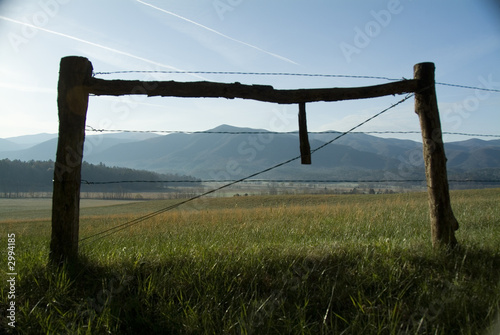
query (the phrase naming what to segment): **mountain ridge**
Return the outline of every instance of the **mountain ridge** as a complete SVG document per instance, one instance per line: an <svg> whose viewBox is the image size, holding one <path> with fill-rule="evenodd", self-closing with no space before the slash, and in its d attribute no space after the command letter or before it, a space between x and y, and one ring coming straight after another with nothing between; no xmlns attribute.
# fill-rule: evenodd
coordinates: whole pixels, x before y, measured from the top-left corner
<svg viewBox="0 0 500 335"><path fill-rule="evenodd" d="M321 176L337 177L382 176L390 174L407 178L423 175L422 144L411 140L393 139L382 138L362 133L347 134L313 154L311 166L301 166L298 158L300 154L298 135L294 133L280 134L261 129L243 128L224 124L206 131L190 133L176 133L165 135L133 133L122 133L91 135L86 137L84 156L84 160L93 164L103 163L107 165L146 170L162 173L181 173L204 179L235 179L244 177L297 157L287 165L266 173L266 177L287 176L291 178L317 178ZM482 169L500 169L500 140L487 141L475 138L462 141L445 143L449 170L462 173ZM55 160L55 151L57 144L57 138L53 138L26 149L5 151L0 151L0 159L4 158L24 160ZM339 135L332 132L326 134L309 134L311 149L315 149Z"/></svg>

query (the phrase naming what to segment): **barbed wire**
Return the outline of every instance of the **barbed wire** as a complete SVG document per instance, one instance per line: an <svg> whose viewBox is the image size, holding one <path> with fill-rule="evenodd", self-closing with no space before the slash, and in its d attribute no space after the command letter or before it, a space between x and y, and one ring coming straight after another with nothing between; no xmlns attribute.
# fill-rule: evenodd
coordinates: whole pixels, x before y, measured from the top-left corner
<svg viewBox="0 0 500 335"><path fill-rule="evenodd" d="M253 72L231 71L178 71L156 70L124 70L122 71L118 71L96 72L92 74L95 75L125 74L138 73L150 73L173 74L200 74L223 75L242 75L265 76L284 76L307 77L345 78L362 79L371 79L391 81L408 80L407 78L391 78L383 76L357 75L331 74L321 74L299 73L277 72ZM500 93L500 89L487 88L465 85L440 82L435 82L436 85L446 86L469 89Z"/></svg>
<svg viewBox="0 0 500 335"><path fill-rule="evenodd" d="M235 135L250 134L248 135L257 134L289 135L293 135L300 134L298 130L286 132L269 131L265 130L245 131L215 131L211 130L199 131L166 130L138 130L116 129L100 129L87 125L86 127L86 131L95 132L111 132L134 133L154 133L177 134L224 134ZM351 134L420 134L422 131L413 131L352 131ZM453 132L442 132L443 135L456 135L472 137L489 137L500 138L500 134L481 134L475 133ZM340 131L308 131L309 134L340 134Z"/></svg>
<svg viewBox="0 0 500 335"><path fill-rule="evenodd" d="M330 179L328 180L318 179L248 179L239 182L242 183L333 183L409 183L415 183L426 182L426 179L366 179L368 180L360 179L361 180L353 179ZM134 180L112 181L95 181L81 180L81 183L87 185L101 185L114 184L137 183L162 183L166 184L171 183L177 184L178 183L196 183L200 184L207 183L231 183L237 180L220 180L210 179L208 180ZM466 179L448 179L449 182L464 183L500 183L500 179L497 180L493 179L482 179L478 180Z"/></svg>
<svg viewBox="0 0 500 335"><path fill-rule="evenodd" d="M381 76L355 75L331 74L320 74L298 73L276 72L253 72L231 71L174 71L160 70L156 71L152 70L125 70L123 71L95 72L94 75L124 74L139 73L150 73L173 74L200 74L223 75L242 75L265 76L285 76L308 77L316 77L339 78L368 79L372 79L392 81L405 80L405 78L398 79Z"/></svg>
<svg viewBox="0 0 500 335"><path fill-rule="evenodd" d="M183 201L176 203L135 219L86 237L81 239L80 242L90 243L91 242L84 242L93 239L92 242L93 242L122 230L151 218L176 208L182 205L203 197L229 187L238 183L248 180L297 160L302 157L299 155L297 156L242 178L228 183L192 197ZM331 140L325 143L313 150L311 150L311 155L321 149L358 128L377 117L401 104L413 96L415 94L408 94L407 96L395 103L355 126L349 130L340 134Z"/></svg>
<svg viewBox="0 0 500 335"><path fill-rule="evenodd" d="M498 89L484 88L472 86L463 85L446 83L439 82L435 82L436 85L440 85L447 86L456 87L460 88L477 90L493 92L500 92L500 90Z"/></svg>

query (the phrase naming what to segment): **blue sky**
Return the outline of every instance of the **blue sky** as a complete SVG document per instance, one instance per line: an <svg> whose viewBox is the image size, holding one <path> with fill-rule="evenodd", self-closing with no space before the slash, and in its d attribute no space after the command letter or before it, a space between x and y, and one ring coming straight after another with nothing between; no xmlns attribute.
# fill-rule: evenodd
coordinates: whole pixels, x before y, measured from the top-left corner
<svg viewBox="0 0 500 335"><path fill-rule="evenodd" d="M500 89L500 5L494 0L383 0L379 1L231 0L100 0L0 0L0 138L45 132L56 133L58 128L56 93L60 57L75 55L87 57L93 64L95 72L138 70L279 72L381 76L392 78L411 78L414 63L430 61L436 63L436 80L440 82ZM87 124L95 128L142 130L205 130L221 124L281 131L297 130L297 106L240 100L212 99L151 98L139 96L122 97L90 97ZM500 134L500 93L478 91L438 85L437 91L443 131L490 134ZM350 87L379 84L387 81L367 79L234 75L136 74L98 75L106 79L122 79L235 82L272 85L277 88ZM310 131L336 130L345 131L402 98L393 96L375 99L329 103L307 104L308 127ZM418 118L413 111L413 98L363 126L359 131L400 131L419 130ZM419 135L389 135L395 137L419 140ZM448 135L445 140L463 140L468 138Z"/></svg>

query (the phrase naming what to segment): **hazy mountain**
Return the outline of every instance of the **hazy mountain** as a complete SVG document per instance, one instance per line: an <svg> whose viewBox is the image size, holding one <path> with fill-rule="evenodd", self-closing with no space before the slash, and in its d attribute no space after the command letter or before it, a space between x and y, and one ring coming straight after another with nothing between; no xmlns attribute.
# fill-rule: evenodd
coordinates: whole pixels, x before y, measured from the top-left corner
<svg viewBox="0 0 500 335"><path fill-rule="evenodd" d="M450 150L447 153L448 162L447 163L449 167L466 170L470 170L486 168L496 168L500 166L500 146L498 147L489 147L481 148L473 150Z"/></svg>
<svg viewBox="0 0 500 335"><path fill-rule="evenodd" d="M102 161L109 165L125 166L138 169L145 169L160 172L180 172L202 178L215 179L231 179L243 177L300 155L298 139L295 134L279 135L270 133L266 134L250 134L259 130L222 125L210 131L215 132L251 132L247 134L172 134L132 143L119 144L92 156L88 158L89 162L96 163ZM364 152L345 145L332 144L314 154L312 166L301 166L298 159L285 167L279 169L277 173L307 174L317 174L325 169L338 168L347 168L373 170L381 170L388 169L397 164L397 160L369 152ZM320 147L324 142L312 139L311 144L312 148Z"/></svg>
<svg viewBox="0 0 500 335"><path fill-rule="evenodd" d="M6 151L10 151L19 150L23 148L22 146L18 144L13 142L6 139L0 139L0 152Z"/></svg>
<svg viewBox="0 0 500 335"><path fill-rule="evenodd" d="M162 173L176 173L204 179L235 179L244 177L300 156L298 134L274 134L262 130L222 125L209 131L216 134L203 133L158 135L152 134L130 133L95 135L86 137L84 160L96 164L101 162L107 165L149 170ZM329 179L384 178L388 176L395 176L402 179L423 178L422 144L414 141L382 138L360 133L346 135L316 152L312 155L312 165L301 165L298 158L258 177L260 178L301 179L314 178ZM500 169L500 140L487 141L476 139L470 139L465 141L445 143L449 169L458 173L482 169ZM55 137L26 149L0 152L0 158L28 160L54 160L57 141ZM311 149L315 149L335 137L335 132L326 134L310 134ZM218 132L231 132L235 134L220 133Z"/></svg>
<svg viewBox="0 0 500 335"><path fill-rule="evenodd" d="M345 145L361 151L370 152L397 159L401 155L406 153L411 150L418 149L422 150L422 144L411 140L391 139L382 138L360 133L352 133L341 137L334 143ZM325 142L331 140L342 133L338 133L336 134L312 134L308 137L311 139L317 139Z"/></svg>
<svg viewBox="0 0 500 335"><path fill-rule="evenodd" d="M35 160L55 160L57 145L57 134L42 134L38 135L32 135L0 139L0 159L8 158L12 160L16 159L24 161ZM84 148L84 154L85 158L89 158L95 154L119 144L139 141L160 136L161 135L146 133L115 133L113 134L102 134L86 136Z"/></svg>
<svg viewBox="0 0 500 335"><path fill-rule="evenodd" d="M473 138L474 139L469 139L464 141L460 141L447 143L445 144L448 148L453 149L463 150L463 148L468 148L472 149L490 147L499 147L500 145L500 140L491 140L487 141Z"/></svg>
<svg viewBox="0 0 500 335"><path fill-rule="evenodd" d="M0 153L6 151L16 151L26 149L42 143L48 141L52 139L57 139L57 134L52 134L42 133L40 134L30 135L26 135L1 139L0 140Z"/></svg>
<svg viewBox="0 0 500 335"><path fill-rule="evenodd" d="M15 137L6 138L6 140L16 144L21 148L28 148L41 143L52 139L57 138L58 134L39 133L41 134L28 135L24 135Z"/></svg>

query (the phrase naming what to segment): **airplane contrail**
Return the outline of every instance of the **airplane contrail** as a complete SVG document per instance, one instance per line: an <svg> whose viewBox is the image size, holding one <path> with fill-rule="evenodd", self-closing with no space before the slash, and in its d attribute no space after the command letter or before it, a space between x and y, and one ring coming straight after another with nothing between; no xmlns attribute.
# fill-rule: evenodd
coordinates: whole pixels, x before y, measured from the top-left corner
<svg viewBox="0 0 500 335"><path fill-rule="evenodd" d="M76 37L66 34L44 28L33 25L26 22L19 21L11 18L5 17L0 15L0 19L11 22L19 24L55 35L73 40L100 48L109 51L129 57L135 59L151 64L161 67L166 68L177 71L182 71L180 69L154 61L126 52L122 51L112 48L96 43Z"/></svg>
<svg viewBox="0 0 500 335"><path fill-rule="evenodd" d="M135 0L142 4L167 14L171 15L188 22L200 27L211 32L230 40L244 45L257 50L265 53L279 59L293 64L298 65L299 64L287 58L274 53L270 52L258 47L253 45L231 37L211 28L189 19L174 13L145 2L141 0Z"/></svg>

